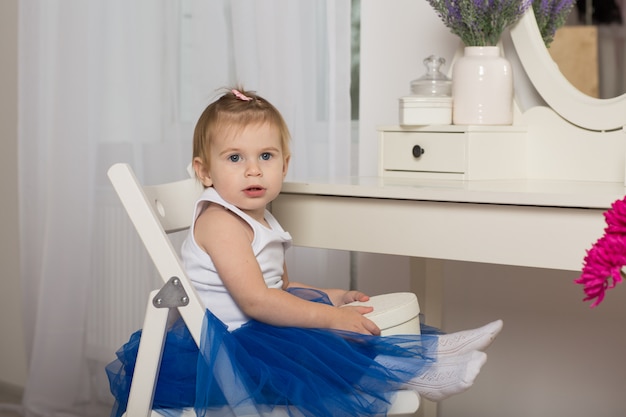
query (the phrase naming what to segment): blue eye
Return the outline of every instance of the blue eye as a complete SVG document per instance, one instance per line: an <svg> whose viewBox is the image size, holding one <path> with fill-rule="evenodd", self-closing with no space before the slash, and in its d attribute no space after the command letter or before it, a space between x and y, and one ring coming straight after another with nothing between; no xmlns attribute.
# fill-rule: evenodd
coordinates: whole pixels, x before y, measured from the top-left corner
<svg viewBox="0 0 626 417"><path fill-rule="evenodd" d="M265 152L260 155L260 159L264 160L268 160L271 159L272 155L268 152Z"/></svg>
<svg viewBox="0 0 626 417"><path fill-rule="evenodd" d="M240 161L241 158L240 155L236 154L232 155L230 155L228 159L232 162L236 162Z"/></svg>

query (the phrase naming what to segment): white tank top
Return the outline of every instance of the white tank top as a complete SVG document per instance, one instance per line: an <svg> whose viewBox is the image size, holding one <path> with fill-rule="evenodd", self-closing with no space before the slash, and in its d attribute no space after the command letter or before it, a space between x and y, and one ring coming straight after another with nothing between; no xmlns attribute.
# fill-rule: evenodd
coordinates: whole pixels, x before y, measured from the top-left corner
<svg viewBox="0 0 626 417"><path fill-rule="evenodd" d="M211 202L221 205L239 216L249 224L253 231L254 235L251 245L254 253L259 263L264 279L269 288L282 288L283 283L282 279L285 251L291 243L291 237L289 233L284 231L272 214L266 210L265 219L270 227L268 228L225 200L212 188L206 188L196 203L192 226L181 248L181 255L183 263L188 275L206 308L227 325L229 331L233 331L250 319L242 312L224 286L209 255L202 249L198 245L194 238L195 221L207 206Z"/></svg>

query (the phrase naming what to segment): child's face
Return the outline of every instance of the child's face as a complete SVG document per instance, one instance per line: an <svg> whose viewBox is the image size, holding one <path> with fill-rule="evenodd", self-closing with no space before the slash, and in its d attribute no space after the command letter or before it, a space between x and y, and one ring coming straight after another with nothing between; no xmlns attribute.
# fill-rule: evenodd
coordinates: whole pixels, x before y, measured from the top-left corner
<svg viewBox="0 0 626 417"><path fill-rule="evenodd" d="M207 174L207 182L203 181L205 186L212 185L225 200L246 212L258 220L262 221L266 205L278 196L288 167L288 159L284 156L278 129L266 123L248 126L241 130L227 131L211 142L209 168Z"/></svg>

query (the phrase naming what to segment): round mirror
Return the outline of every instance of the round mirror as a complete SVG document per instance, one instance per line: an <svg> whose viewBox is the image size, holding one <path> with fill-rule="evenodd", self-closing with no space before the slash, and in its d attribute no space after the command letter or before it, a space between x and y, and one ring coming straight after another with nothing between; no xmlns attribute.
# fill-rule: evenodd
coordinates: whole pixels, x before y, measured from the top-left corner
<svg viewBox="0 0 626 417"><path fill-rule="evenodd" d="M597 99L584 94L572 85L561 73L558 67L552 59L541 37L532 8L529 8L527 12L511 30L511 36L516 51L527 74L537 91L549 106L562 117L573 124L586 129L602 131L622 129L626 124L626 94L610 99Z"/></svg>

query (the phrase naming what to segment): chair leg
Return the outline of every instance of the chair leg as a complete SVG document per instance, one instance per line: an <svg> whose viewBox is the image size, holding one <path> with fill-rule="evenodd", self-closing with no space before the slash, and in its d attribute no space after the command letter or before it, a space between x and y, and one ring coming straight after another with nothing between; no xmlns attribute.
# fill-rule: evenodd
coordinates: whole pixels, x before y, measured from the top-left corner
<svg viewBox="0 0 626 417"><path fill-rule="evenodd" d="M169 312L169 308L157 308L152 301L159 291L153 291L150 295L145 317L132 381L130 390L126 416L131 417L147 417L151 415L152 406L154 393L160 365L166 331Z"/></svg>

